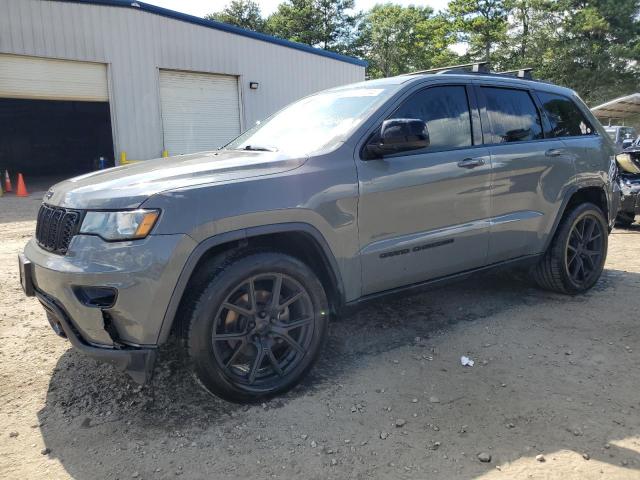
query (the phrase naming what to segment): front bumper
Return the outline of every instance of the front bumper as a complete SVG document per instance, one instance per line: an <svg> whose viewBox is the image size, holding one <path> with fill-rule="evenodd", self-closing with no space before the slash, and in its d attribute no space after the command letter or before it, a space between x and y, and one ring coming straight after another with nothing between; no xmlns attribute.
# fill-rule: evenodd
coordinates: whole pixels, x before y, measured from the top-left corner
<svg viewBox="0 0 640 480"><path fill-rule="evenodd" d="M636 215L640 214L640 175L621 175L619 181L621 192L621 202L620 211L632 215Z"/></svg>
<svg viewBox="0 0 640 480"><path fill-rule="evenodd" d="M111 363L126 371L139 383L148 380L155 358L159 336L170 298L186 260L196 244L188 235L152 235L142 240L125 242L107 242L95 236L78 235L72 239L67 255L60 255L45 251L33 239L28 243L20 260L21 281L26 294L35 295L45 308L56 333L63 333L75 347L93 358ZM89 303L78 294L78 290L92 287L112 290L116 293L113 302L107 306L97 306Z"/></svg>
<svg viewBox="0 0 640 480"><path fill-rule="evenodd" d="M57 300L73 320L82 337L89 344L113 346L113 336L105 328L105 313L116 332L119 342L131 346L155 346L158 342L159 334L169 301L186 260L195 246L195 242L188 235L152 235L142 240L122 242L107 242L95 236L77 235L72 240L66 255L53 254L39 247L33 238L26 246L23 255L33 264L32 275L35 289ZM107 308L99 308L85 303L77 294L77 289L87 287L110 288L116 292L115 303Z"/></svg>
<svg viewBox="0 0 640 480"><path fill-rule="evenodd" d="M156 348L110 348L98 347L87 344L80 336L72 321L54 299L41 292L36 291L35 295L48 313L49 321L56 332L67 338L76 349L96 360L110 363L120 370L125 371L136 383L145 384L151 377L156 358Z"/></svg>

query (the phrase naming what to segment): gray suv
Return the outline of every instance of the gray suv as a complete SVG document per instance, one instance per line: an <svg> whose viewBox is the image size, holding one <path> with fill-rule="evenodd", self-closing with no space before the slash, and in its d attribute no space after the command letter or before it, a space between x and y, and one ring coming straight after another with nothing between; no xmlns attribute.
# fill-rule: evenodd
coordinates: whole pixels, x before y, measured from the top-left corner
<svg viewBox="0 0 640 480"><path fill-rule="evenodd" d="M505 265L528 265L537 283L545 289L572 295L591 289L601 274L607 253L608 235L619 204L615 183L614 147L608 135L573 91L541 82L497 74L416 74L365 82L321 92L291 104L219 150L154 160L104 170L61 182L47 192L38 215L36 234L18 260L25 294L38 296L55 331L91 357L113 363L141 383L151 376L158 347L177 335L198 381L210 392L233 401L249 401L287 391L301 379L320 354L331 316L374 299L402 291L413 292L455 278Z"/></svg>

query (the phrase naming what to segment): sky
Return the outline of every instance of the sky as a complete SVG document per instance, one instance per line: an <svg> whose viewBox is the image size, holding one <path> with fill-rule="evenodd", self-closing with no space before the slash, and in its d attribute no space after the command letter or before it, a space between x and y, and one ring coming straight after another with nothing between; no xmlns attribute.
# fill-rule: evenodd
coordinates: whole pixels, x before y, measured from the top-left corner
<svg viewBox="0 0 640 480"><path fill-rule="evenodd" d="M200 17L202 17L207 14L222 10L231 0L146 0L147 3ZM436 11L446 8L449 0L355 0L356 10L367 10L379 3L394 3L406 6L411 5L430 6ZM283 0L256 0L260 6L263 16L271 14ZM452 50L459 54L464 54L466 51L466 45L459 43L451 46Z"/></svg>
<svg viewBox="0 0 640 480"><path fill-rule="evenodd" d="M146 0L147 3L189 14L202 17L206 14L221 10L231 1L229 0ZM406 6L411 4L416 5L431 6L435 10L439 10L445 8L449 0L392 0L392 3L400 4ZM263 15L268 15L274 11L282 0L256 0L261 8ZM386 3L387 0L355 0L356 6L356 10L367 10L378 3Z"/></svg>

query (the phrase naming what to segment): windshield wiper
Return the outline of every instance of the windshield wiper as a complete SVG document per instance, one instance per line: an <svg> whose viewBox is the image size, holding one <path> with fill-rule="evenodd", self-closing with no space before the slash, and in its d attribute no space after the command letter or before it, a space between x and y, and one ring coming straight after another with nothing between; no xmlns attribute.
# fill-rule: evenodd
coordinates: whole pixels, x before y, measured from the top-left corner
<svg viewBox="0 0 640 480"><path fill-rule="evenodd" d="M275 152L278 150L274 147L255 145L246 145L246 146L242 148L242 150L255 151L262 151Z"/></svg>

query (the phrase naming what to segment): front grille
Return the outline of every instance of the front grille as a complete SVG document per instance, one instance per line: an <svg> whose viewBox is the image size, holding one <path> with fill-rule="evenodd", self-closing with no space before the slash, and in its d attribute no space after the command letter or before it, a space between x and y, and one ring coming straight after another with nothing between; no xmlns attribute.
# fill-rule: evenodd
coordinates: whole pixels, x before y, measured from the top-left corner
<svg viewBox="0 0 640 480"><path fill-rule="evenodd" d="M38 215L36 231L36 241L40 247L54 253L62 255L66 253L70 242L73 237L78 231L80 226L81 212L42 204L39 211Z"/></svg>

